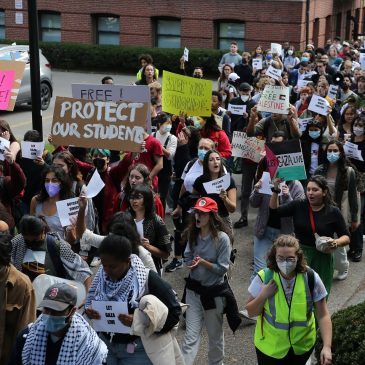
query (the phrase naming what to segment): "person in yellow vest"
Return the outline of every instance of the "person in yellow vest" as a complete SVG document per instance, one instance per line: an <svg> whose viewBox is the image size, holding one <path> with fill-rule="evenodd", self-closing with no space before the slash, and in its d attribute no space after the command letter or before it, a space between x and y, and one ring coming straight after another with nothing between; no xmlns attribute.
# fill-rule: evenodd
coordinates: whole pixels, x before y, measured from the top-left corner
<svg viewBox="0 0 365 365"><path fill-rule="evenodd" d="M316 342L316 326L314 312L315 311L323 343L323 347L320 356L322 365L331 364L332 358L331 348L332 336L332 324L326 301L327 291L318 274L308 267L303 252L299 246L299 242L295 237L288 235L281 235L276 240L268 255L267 268L259 272L248 289L250 295L246 308L250 317L258 315L254 338L254 342L259 365L270 365L274 364L287 365L305 365L310 357Z"/></svg>

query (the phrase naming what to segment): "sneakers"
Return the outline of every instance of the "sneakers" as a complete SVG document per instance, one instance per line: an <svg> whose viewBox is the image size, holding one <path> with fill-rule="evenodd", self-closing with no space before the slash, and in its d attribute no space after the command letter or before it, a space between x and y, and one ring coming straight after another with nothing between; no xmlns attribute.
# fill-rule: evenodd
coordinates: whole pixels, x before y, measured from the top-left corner
<svg viewBox="0 0 365 365"><path fill-rule="evenodd" d="M348 269L345 270L341 272L339 271L335 278L336 279L341 281L346 279L348 275Z"/></svg>
<svg viewBox="0 0 365 365"><path fill-rule="evenodd" d="M355 251L352 256L351 259L354 262L360 262L362 258L362 251Z"/></svg>
<svg viewBox="0 0 365 365"><path fill-rule="evenodd" d="M239 311L240 316L247 320L254 322L258 321L257 320L257 316L251 317L248 315L248 313L246 309L242 309L244 310Z"/></svg>
<svg viewBox="0 0 365 365"><path fill-rule="evenodd" d="M183 263L182 259L179 259L175 258L165 267L165 271L168 272L174 272L174 271L183 267Z"/></svg>
<svg viewBox="0 0 365 365"><path fill-rule="evenodd" d="M234 223L233 227L237 229L238 228L240 228L248 226L248 223L247 218L241 217L238 221Z"/></svg>

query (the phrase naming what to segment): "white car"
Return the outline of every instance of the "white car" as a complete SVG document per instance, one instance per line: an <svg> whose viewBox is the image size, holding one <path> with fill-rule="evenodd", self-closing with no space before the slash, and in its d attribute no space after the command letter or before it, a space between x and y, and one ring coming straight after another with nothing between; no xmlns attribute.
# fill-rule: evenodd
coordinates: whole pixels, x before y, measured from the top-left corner
<svg viewBox="0 0 365 365"><path fill-rule="evenodd" d="M20 89L17 97L16 106L25 103L31 104L31 90L30 71L29 50L29 46L25 45L13 45L0 48L0 60L21 60L26 62L26 65ZM39 52L40 64L41 97L41 109L45 110L49 107L53 93L53 89L51 69L51 65L40 50Z"/></svg>

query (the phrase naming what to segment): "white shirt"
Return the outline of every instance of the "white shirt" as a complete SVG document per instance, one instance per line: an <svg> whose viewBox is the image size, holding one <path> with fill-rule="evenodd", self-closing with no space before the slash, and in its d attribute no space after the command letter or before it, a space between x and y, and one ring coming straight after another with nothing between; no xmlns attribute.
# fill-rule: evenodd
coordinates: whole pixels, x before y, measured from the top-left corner
<svg viewBox="0 0 365 365"><path fill-rule="evenodd" d="M177 137L173 135L170 133L161 134L159 131L157 131L155 137L161 144L164 147L166 141L168 137L169 136L170 136L169 140L167 144L166 149L170 154L170 156L168 158L168 160L173 160L174 156L176 152L177 146Z"/></svg>
<svg viewBox="0 0 365 365"><path fill-rule="evenodd" d="M36 262L40 264L44 265L45 261L46 252L44 251L34 251L30 249L27 249L23 260L23 263L27 263Z"/></svg>
<svg viewBox="0 0 365 365"><path fill-rule="evenodd" d="M185 166L184 171L181 177L184 181L184 186L186 190L190 193L192 193L193 189L193 185L196 179L203 174L203 165L199 163L199 160L196 160L195 162L187 172L187 170L189 163Z"/></svg>
<svg viewBox="0 0 365 365"><path fill-rule="evenodd" d="M137 230L140 236L140 238L144 238L143 224L144 220L145 219L139 220L141 221L134 220L136 225Z"/></svg>

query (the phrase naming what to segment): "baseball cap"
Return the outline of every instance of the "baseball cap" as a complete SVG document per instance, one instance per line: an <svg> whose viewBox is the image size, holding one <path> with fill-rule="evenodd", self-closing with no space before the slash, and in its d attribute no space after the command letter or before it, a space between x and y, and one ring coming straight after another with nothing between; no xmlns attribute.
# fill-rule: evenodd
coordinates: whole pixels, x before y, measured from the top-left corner
<svg viewBox="0 0 365 365"><path fill-rule="evenodd" d="M251 88L250 84L246 83L248 82L244 82L240 84L239 87L239 91L251 91Z"/></svg>
<svg viewBox="0 0 365 365"><path fill-rule="evenodd" d="M49 308L56 311L63 311L71 305L75 307L77 300L77 289L69 284L65 283L56 283L47 289L43 299L38 307Z"/></svg>
<svg viewBox="0 0 365 365"><path fill-rule="evenodd" d="M212 199L208 197L203 197L199 199L198 200L193 209L196 210L198 210L204 212L208 212L212 211L214 212L218 212L218 207L216 202Z"/></svg>
<svg viewBox="0 0 365 365"><path fill-rule="evenodd" d="M229 81L233 81L234 82L238 80L239 79L241 78L235 73L233 72L229 74L228 79Z"/></svg>

